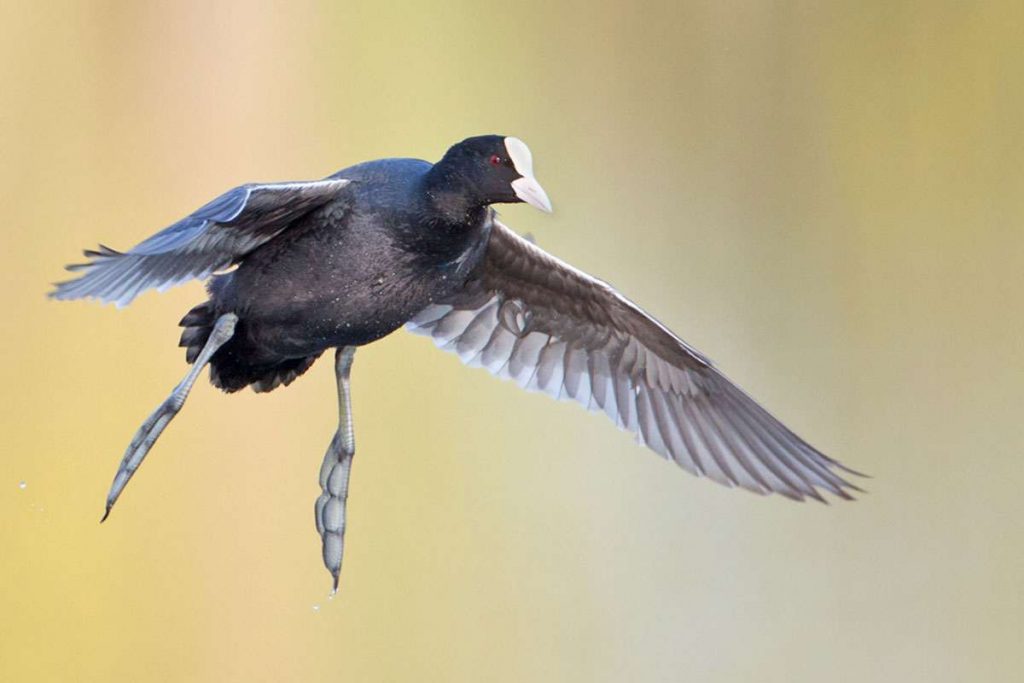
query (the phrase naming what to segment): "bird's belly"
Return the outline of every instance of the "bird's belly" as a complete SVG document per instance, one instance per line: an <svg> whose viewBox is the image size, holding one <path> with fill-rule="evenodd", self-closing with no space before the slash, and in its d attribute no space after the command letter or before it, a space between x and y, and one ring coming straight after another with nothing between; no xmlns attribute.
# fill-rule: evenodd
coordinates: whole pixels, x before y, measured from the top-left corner
<svg viewBox="0 0 1024 683"><path fill-rule="evenodd" d="M389 283L379 276L370 283L360 282L348 287L331 288L333 292L312 292L305 296L296 295L276 301L264 300L242 312L241 317L249 345L268 355L291 358L315 355L329 348L365 345L386 336L403 325L433 300L433 288L426 282L412 283L407 280Z"/></svg>

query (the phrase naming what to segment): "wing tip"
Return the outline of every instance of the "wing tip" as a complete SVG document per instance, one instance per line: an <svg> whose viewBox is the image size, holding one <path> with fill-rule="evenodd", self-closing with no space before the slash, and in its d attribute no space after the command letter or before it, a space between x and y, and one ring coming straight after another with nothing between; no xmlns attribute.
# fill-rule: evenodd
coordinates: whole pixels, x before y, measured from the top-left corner
<svg viewBox="0 0 1024 683"><path fill-rule="evenodd" d="M80 282L81 278L50 284L54 288L44 294L48 300L63 301L91 300L103 305L113 304L118 310L127 307L136 297L138 293L132 293L116 298L92 292L73 291L72 285Z"/></svg>

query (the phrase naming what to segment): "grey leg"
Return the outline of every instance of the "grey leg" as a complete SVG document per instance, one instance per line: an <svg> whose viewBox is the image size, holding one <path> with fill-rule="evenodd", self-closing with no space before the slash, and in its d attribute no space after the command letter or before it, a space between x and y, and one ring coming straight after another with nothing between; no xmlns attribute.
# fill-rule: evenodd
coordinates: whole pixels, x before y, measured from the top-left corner
<svg viewBox="0 0 1024 683"><path fill-rule="evenodd" d="M207 342L189 371L168 397L147 419L135 434L124 455L107 497L106 509L101 522L106 519L121 493L169 422L178 414L199 374L217 350L232 337L238 319L235 314L229 313L218 318Z"/></svg>
<svg viewBox="0 0 1024 683"><path fill-rule="evenodd" d="M315 513L317 529L322 538L323 561L333 577L332 594L337 592L344 547L344 536L346 525L346 507L349 477L355 447L350 395L350 373L356 347L343 347L337 349L335 363L339 409L339 426L327 450L321 467L319 479L322 492L315 503Z"/></svg>

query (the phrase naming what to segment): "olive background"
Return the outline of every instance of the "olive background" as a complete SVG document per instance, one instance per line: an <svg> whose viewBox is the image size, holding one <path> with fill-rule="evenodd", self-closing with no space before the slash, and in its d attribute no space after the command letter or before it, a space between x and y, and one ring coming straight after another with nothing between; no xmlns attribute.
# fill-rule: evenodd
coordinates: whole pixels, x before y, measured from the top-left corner
<svg viewBox="0 0 1024 683"><path fill-rule="evenodd" d="M1024 514L1022 293L1024 289L1024 5L1018 2L394 2L5 2L0 3L0 311L0 679L7 681L125 680L574 681L1012 681L1024 664ZM86 246L127 248L237 183L322 177L357 161L393 155L435 159L464 136L493 132L523 137L556 210L551 217L521 205L500 208L505 221L563 259L614 284L691 343L814 445L871 476L858 502L824 505L760 497L696 479L634 444L602 417L497 380L403 331L358 352L353 374L357 445L341 591L332 601L313 522L319 462L335 427L334 379L329 358L286 390L225 396L202 381L105 524L98 524L107 488L132 432L186 371L175 323L204 294L200 283L142 297L129 308L48 301L43 294Z"/></svg>

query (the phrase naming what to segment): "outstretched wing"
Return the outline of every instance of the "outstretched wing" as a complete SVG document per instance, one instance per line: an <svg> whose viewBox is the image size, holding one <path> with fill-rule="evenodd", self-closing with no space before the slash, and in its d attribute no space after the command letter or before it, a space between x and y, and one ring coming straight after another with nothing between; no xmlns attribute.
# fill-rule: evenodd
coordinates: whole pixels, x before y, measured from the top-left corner
<svg viewBox="0 0 1024 683"><path fill-rule="evenodd" d="M106 303L113 302L120 307L128 304L140 293L148 288L166 289L192 279L202 279L237 262L244 255L279 234L297 219L333 199L350 181L341 178L316 181L242 185L218 197L190 215L148 238L127 252L119 252L101 245L97 251L86 250L87 263L68 266L71 271L81 273L78 278L57 284L49 296L58 299L96 298Z"/></svg>
<svg viewBox="0 0 1024 683"><path fill-rule="evenodd" d="M484 259L465 291L450 300L429 306L408 324L410 331L431 336L439 347L457 353L466 364L485 367L494 374L517 381L524 388L543 391L555 397L573 399L592 410L603 411L622 428L635 434L638 441L694 474L763 494L775 492L800 501L806 496L824 501L818 488L848 499L847 489L860 490L836 473L840 469L852 472L804 442L711 365L707 359L610 286L575 269L495 222Z"/></svg>

